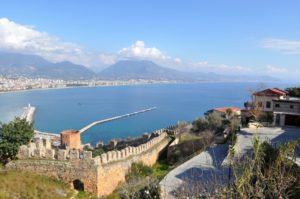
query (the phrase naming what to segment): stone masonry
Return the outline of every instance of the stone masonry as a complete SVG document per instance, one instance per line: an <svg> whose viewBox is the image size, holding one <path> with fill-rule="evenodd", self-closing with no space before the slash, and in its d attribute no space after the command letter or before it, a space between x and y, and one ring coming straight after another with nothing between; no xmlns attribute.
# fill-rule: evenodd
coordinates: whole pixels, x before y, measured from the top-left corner
<svg viewBox="0 0 300 199"><path fill-rule="evenodd" d="M80 180L84 185L84 190L94 194L99 197L109 195L118 185L120 183L125 181L125 176L133 162L141 162L147 165L152 166L157 160L161 151L167 146L170 141L164 129L153 132L157 135L157 136L145 143L134 147L127 147L119 151L110 151L99 156L93 158L91 151L60 149L54 149L52 148L49 140L39 140L26 146L21 146L18 155L18 160L10 162L5 166L9 169L15 169L29 171L38 174L61 180L72 185L76 180Z"/></svg>

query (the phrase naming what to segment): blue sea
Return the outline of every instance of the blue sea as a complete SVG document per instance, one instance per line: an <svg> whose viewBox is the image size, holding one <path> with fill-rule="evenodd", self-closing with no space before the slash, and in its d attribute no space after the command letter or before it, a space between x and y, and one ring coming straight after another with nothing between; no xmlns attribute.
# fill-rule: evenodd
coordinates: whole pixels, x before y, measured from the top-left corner
<svg viewBox="0 0 300 199"><path fill-rule="evenodd" d="M191 121L201 116L208 110L216 107L231 106L243 107L244 102L250 99L249 90L259 87L257 83L199 83L197 84L161 84L107 87L86 87L62 89L36 90L22 92L4 93L0 94L0 121L6 122L21 114L25 105L30 104L37 107L34 124L36 129L42 131L55 133L59 133L63 130L70 129L80 129L86 125L94 121L128 113L152 107L157 107L156 110L144 113L103 124L94 127L82 134L82 139L84 143L90 143L94 144L100 140L106 142L114 138L134 137L149 132L177 123L179 121ZM283 88L293 85L281 84L269 84L268 86Z"/></svg>

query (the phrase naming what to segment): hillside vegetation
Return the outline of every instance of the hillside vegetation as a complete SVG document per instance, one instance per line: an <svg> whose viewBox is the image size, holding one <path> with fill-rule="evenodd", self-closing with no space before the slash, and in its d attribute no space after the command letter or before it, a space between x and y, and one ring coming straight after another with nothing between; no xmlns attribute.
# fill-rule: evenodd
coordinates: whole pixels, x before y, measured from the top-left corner
<svg viewBox="0 0 300 199"><path fill-rule="evenodd" d="M76 193L69 188L69 186L61 182L49 179L45 177L36 175L35 174L17 171L8 171L0 170L0 199L20 198L33 199L50 199L57 198L57 199L70 198Z"/></svg>

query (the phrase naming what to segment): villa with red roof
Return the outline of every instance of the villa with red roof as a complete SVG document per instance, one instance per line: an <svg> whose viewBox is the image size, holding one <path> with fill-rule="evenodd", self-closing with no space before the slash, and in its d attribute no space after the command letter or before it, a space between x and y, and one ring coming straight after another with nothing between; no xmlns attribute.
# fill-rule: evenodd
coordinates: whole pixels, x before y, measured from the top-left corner
<svg viewBox="0 0 300 199"><path fill-rule="evenodd" d="M288 92L285 91L277 88L273 88L271 89L267 89L262 91L256 92L253 95L253 101L254 105L264 112L268 112L273 113L274 117L274 121L273 125L279 126L290 125L296 126L300 126L300 98L297 98L288 96Z"/></svg>

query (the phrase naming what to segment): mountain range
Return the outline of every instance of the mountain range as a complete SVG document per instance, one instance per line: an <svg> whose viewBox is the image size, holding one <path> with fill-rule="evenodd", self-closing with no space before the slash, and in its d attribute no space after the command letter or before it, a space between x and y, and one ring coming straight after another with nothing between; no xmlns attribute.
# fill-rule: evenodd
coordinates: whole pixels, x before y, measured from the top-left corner
<svg viewBox="0 0 300 199"><path fill-rule="evenodd" d="M23 54L13 53L0 52L0 75L11 76L39 77L43 78L62 79L89 79L94 77L97 75L93 71L81 65L74 64L70 62L65 61L65 62L52 63L39 56L33 55L27 55Z"/></svg>
<svg viewBox="0 0 300 199"><path fill-rule="evenodd" d="M186 80L189 78L189 74L172 69L163 67L160 66L151 61L143 60L138 61L136 60L122 60L124 61L120 61L101 71L98 75L100 78L109 79L118 79L122 80L131 79L137 79L168 80Z"/></svg>
<svg viewBox="0 0 300 199"><path fill-rule="evenodd" d="M67 61L55 63L49 61L39 56L16 53L0 52L0 76L14 76L37 77L55 79L75 80L82 79L92 79L115 80L143 79L148 80L172 80L186 82L213 81L245 81L246 78L249 81L277 81L277 79L267 76L256 77L242 76L231 76L212 73L190 72L184 72L160 66L151 61L145 60L122 60L108 67L97 73L82 65L74 64Z"/></svg>

